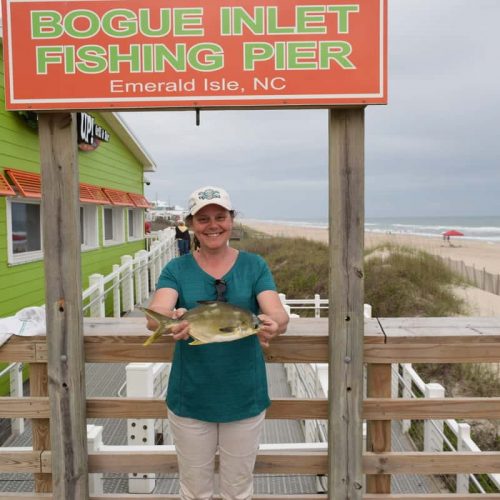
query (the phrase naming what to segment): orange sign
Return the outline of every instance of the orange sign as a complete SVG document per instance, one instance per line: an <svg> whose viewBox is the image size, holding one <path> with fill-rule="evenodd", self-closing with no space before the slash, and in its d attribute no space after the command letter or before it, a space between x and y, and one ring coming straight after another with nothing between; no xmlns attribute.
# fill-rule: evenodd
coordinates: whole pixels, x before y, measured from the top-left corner
<svg viewBox="0 0 500 500"><path fill-rule="evenodd" d="M387 0L185 0L181 2L159 2L152 0L80 0L58 1L3 0L6 105L8 109L85 109L271 107L293 106L318 107L339 104L382 104L387 102Z"/></svg>

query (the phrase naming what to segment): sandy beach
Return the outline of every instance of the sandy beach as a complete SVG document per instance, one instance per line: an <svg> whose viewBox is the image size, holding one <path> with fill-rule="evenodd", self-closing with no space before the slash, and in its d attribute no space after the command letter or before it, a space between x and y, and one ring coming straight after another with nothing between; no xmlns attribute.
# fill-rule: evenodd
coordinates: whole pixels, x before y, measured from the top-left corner
<svg viewBox="0 0 500 500"><path fill-rule="evenodd" d="M500 274L500 244L489 243L456 237L451 239L451 245L440 238L436 238L394 233L388 234L365 232L365 249L387 242L416 248L457 261L462 261L467 265L495 274ZM320 228L295 226L251 219L244 219L239 222L254 229L274 236L297 237L328 243L328 229ZM469 303L470 315L477 316L500 316L500 296L471 287L457 290L457 294L462 296Z"/></svg>

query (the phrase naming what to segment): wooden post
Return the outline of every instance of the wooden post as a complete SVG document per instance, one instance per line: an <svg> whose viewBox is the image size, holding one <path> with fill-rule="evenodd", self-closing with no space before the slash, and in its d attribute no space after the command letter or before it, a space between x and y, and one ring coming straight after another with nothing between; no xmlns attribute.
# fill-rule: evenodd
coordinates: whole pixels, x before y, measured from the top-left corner
<svg viewBox="0 0 500 500"><path fill-rule="evenodd" d="M391 380L392 374L392 368L391 364L382 364L378 365L370 364L367 367L367 397L391 398L392 386ZM376 452L391 451L391 420L384 421L368 421L367 432L367 451ZM391 493L391 475L385 474L379 474L377 475L368 475L366 479L366 488L368 493L387 494Z"/></svg>
<svg viewBox="0 0 500 500"><path fill-rule="evenodd" d="M363 445L362 428L363 370L363 335L364 327L363 306L364 298L363 275L364 219L364 108L331 109L329 113L329 194L330 283L329 290L330 304L329 315L329 498L337 500L361 500L363 496L362 485L362 451Z"/></svg>
<svg viewBox="0 0 500 500"><path fill-rule="evenodd" d="M39 132L41 159L42 205L48 354L48 371L51 423L52 466L54 499L88 500L86 416L85 409L85 372L81 288L79 190L76 124L76 115L65 112L39 114Z"/></svg>
<svg viewBox="0 0 500 500"><path fill-rule="evenodd" d="M47 363L30 363L29 372L30 396L48 396L48 388ZM49 419L32 419L32 447L34 451L50 450L51 446L50 439L50 426ZM45 493L52 492L52 475L47 473L36 473L34 476L34 491L37 493Z"/></svg>

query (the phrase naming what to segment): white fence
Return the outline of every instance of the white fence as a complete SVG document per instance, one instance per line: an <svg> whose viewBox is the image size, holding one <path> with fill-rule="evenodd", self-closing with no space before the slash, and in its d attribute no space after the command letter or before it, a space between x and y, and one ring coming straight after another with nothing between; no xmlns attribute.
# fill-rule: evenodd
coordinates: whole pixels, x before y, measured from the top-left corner
<svg viewBox="0 0 500 500"><path fill-rule="evenodd" d="M430 452L442 452L445 448L449 451L472 452L482 451L470 437L470 424L460 423L453 419L445 420L424 420L424 430L423 451ZM407 399L420 397L431 398L445 398L445 390L440 384L432 383L426 384L409 363L393 365L392 384L392 398L400 397ZM479 482L476 476L471 474L457 474L456 493L469 493L470 482L474 485L481 494L486 492ZM500 491L500 474L487 474L494 486ZM411 420L402 420L402 432L409 432L411 425ZM445 434L445 425L455 437L456 444L452 443Z"/></svg>
<svg viewBox="0 0 500 500"><path fill-rule="evenodd" d="M314 310L314 317L317 318L321 317L321 310L328 310L328 299L322 299L319 294L315 294L313 299L288 299L284 293L280 293L280 298L290 316L295 317L298 315L295 313L304 310ZM372 306L368 304L364 304L364 317L371 317L372 311Z"/></svg>
<svg viewBox="0 0 500 500"><path fill-rule="evenodd" d="M114 265L111 273L105 276L98 274L94 274L89 277L89 286L82 294L84 314L89 317L101 318L106 316L106 306L112 307L112 316L118 318L124 313L133 311L136 304L140 304L147 299L154 288L164 265L171 259L177 255L177 250L174 230L170 229L154 232L149 251L145 250L138 251L134 256L126 255L122 256L120 264Z"/></svg>
<svg viewBox="0 0 500 500"><path fill-rule="evenodd" d="M463 261L457 261L450 258L440 256L441 260L454 272L462 276L466 280L474 284L474 286L490 293L500 295L500 274L488 273L485 268L477 269L474 264L473 266L468 265Z"/></svg>
<svg viewBox="0 0 500 500"><path fill-rule="evenodd" d="M119 318L123 313L133 311L136 304L140 304L147 299L154 288L164 265L178 254L175 239L175 229L166 229L151 234L148 239L149 251L141 250L133 256L126 255L122 256L120 265L113 265L112 272L105 276L94 274L89 277L89 287L82 292L83 308L85 316L102 318L106 316L106 303L111 304L113 317ZM23 363L11 363L0 374L0 378L8 374L10 378L10 397L23 397ZM11 433L17 435L24 433L24 418L11 419Z"/></svg>

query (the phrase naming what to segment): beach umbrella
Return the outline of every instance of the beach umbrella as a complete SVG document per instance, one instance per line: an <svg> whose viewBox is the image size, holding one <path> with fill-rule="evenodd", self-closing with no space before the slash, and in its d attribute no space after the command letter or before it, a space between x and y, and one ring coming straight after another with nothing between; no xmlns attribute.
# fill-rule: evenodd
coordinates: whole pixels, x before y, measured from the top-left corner
<svg viewBox="0 0 500 500"><path fill-rule="evenodd" d="M444 231L443 236L463 236L465 235L461 232L456 230L449 230L445 232Z"/></svg>

